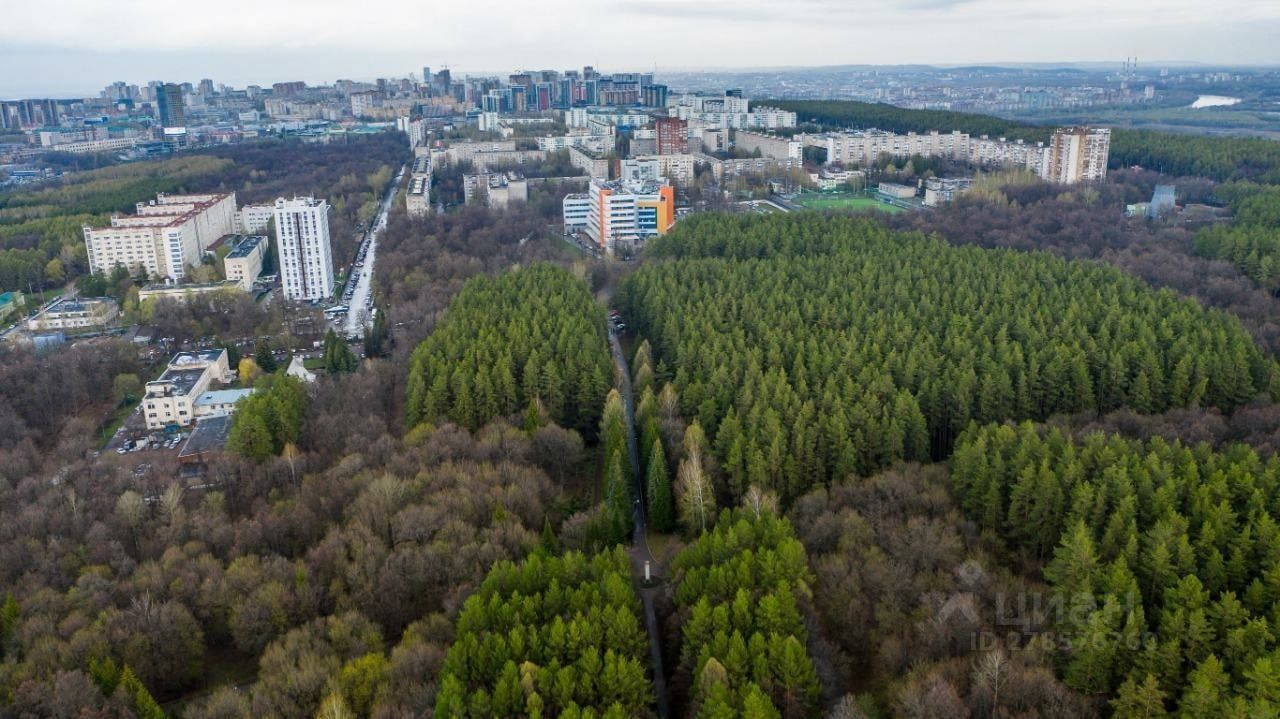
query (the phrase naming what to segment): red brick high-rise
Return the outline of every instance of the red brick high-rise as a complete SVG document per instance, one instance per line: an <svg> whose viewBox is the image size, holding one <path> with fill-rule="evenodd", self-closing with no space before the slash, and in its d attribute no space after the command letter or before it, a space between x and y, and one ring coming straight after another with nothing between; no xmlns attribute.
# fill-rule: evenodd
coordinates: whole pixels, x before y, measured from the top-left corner
<svg viewBox="0 0 1280 719"><path fill-rule="evenodd" d="M688 129L686 120L675 118L660 118L655 121L657 154L661 155L676 154L683 154L687 152L688 144Z"/></svg>

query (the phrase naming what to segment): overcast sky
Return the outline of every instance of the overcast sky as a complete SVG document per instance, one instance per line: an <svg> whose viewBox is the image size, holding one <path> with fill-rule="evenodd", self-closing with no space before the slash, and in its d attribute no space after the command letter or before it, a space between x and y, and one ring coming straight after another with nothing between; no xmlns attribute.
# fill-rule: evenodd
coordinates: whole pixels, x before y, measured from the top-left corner
<svg viewBox="0 0 1280 719"><path fill-rule="evenodd" d="M374 0L217 0L208 4L147 0L0 0L0 97L94 94L110 81L197 81L203 77L238 86L300 79L311 83L420 74L422 65L451 67L455 72L595 66L602 70L729 68L855 64L939 64L1110 61L1137 55L1142 62L1193 61L1217 64L1280 64L1280 0L763 0Z"/></svg>

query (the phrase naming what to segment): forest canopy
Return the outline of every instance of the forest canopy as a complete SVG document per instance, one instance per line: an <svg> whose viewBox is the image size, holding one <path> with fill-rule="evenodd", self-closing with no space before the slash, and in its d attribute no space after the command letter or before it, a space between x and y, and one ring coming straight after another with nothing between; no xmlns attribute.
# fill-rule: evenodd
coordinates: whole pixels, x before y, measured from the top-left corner
<svg viewBox="0 0 1280 719"><path fill-rule="evenodd" d="M631 588L629 561L622 548L590 556L574 551L559 558L535 553L519 565L506 561L495 564L478 590L467 599L457 622L457 637L444 660L434 716L443 719L517 717L547 717L621 719L652 716L653 690L646 673L648 643L640 623L640 602Z"/></svg>
<svg viewBox="0 0 1280 719"><path fill-rule="evenodd" d="M1077 443L1057 428L1041 429L1025 424L971 427L959 441L952 460L954 488L965 511L984 527L998 533L1020 555L1045 562L1043 574L1065 606L1057 620L1059 631L1074 638L1065 657L1064 682L1083 693L1114 695L1119 716L1141 716L1130 708L1172 699L1186 716L1266 716L1275 714L1280 668L1275 626L1278 571L1280 459L1261 460L1247 445L1234 445L1217 452L1203 444L1193 447L1156 438L1146 442L1094 433Z"/></svg>
<svg viewBox="0 0 1280 719"><path fill-rule="evenodd" d="M891 232L867 219L793 213L762 218L695 216L649 246L649 255L658 260L631 275L620 285L617 302L666 367L673 367L683 414L702 423L735 497L750 485L773 490L788 502L815 484L873 472L896 461L939 459L949 454L953 439L971 420L1042 419L1055 413L1130 407L1142 413L1199 404L1231 409L1272 390L1277 370L1233 318L1149 287L1115 269L1084 262L1068 262L1045 254L953 247L919 234Z"/></svg>
<svg viewBox="0 0 1280 719"><path fill-rule="evenodd" d="M443 418L472 429L498 416L511 415L525 410L531 403L540 403L554 422L594 438L613 369L607 348L604 309L594 301L585 283L560 267L537 264L492 278L480 277L470 280L449 305L445 318L413 354L407 382L407 419L410 426Z"/></svg>

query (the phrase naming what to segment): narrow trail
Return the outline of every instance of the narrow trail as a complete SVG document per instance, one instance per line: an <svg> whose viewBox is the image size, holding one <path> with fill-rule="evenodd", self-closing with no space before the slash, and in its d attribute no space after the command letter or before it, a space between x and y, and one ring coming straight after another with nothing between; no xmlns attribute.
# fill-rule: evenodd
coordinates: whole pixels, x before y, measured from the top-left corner
<svg viewBox="0 0 1280 719"><path fill-rule="evenodd" d="M660 578L659 568L651 553L647 540L647 505L644 494L644 483L640 473L639 455L634 424L634 406L629 366L616 334L610 329L610 343L617 376L617 383L624 405L628 448L633 480L633 526L632 547L629 553L633 572L645 613L645 622L650 641L652 671L658 716L662 719L670 719L669 702L662 661L661 636L654 607L654 598L660 590L659 585L647 586L644 581L644 571L646 564L650 567L651 578L656 583Z"/></svg>

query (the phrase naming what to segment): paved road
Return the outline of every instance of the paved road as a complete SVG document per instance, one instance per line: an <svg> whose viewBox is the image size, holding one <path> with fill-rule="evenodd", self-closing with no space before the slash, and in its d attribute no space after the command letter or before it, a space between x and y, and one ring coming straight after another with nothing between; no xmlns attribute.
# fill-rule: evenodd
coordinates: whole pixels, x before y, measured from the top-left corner
<svg viewBox="0 0 1280 719"><path fill-rule="evenodd" d="M371 323L372 318L366 303L371 294L371 287L376 251L377 238L386 225L389 211L405 171L403 166L398 173L382 202L369 234L364 262L358 273L354 292L348 304L349 308L344 327L344 334L362 336Z"/></svg>
<svg viewBox="0 0 1280 719"><path fill-rule="evenodd" d="M669 719L669 701L662 661L661 636L654 607L654 597L660 590L659 585L645 586L643 582L645 564L649 563L654 581L659 578L659 568L651 553L647 542L646 519L647 504L644 495L644 483L640 473L639 455L634 424L634 406L629 367L616 334L610 329L610 343L616 370L618 375L617 382L624 403L629 455L634 480L633 495L636 499L633 515L633 531L631 557L633 573L640 588L639 593L644 608L646 628L649 636L651 648L651 660L657 708L660 719Z"/></svg>

